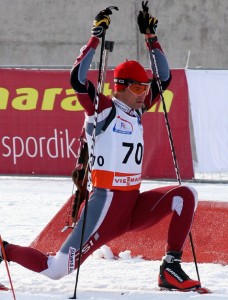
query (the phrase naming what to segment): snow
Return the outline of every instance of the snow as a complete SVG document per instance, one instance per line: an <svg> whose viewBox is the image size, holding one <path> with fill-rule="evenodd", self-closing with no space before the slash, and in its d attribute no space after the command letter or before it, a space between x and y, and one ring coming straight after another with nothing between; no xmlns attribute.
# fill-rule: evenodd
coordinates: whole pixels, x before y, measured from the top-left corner
<svg viewBox="0 0 228 300"><path fill-rule="evenodd" d="M213 290L213 294L200 295L193 292L188 293L159 291L157 284L157 278L160 261L147 261L140 257L132 257L129 250L119 253L119 257L114 257L110 248L105 245L99 249L81 266L77 291L77 299L103 300L107 299L140 300L152 299L161 300L196 300L200 299L217 300L228 299L228 266L212 264L198 264L201 280L203 285ZM3 239L21 245L29 245L69 197L73 191L73 185L70 178L32 177L0 176L0 183L1 196L0 200L1 218L1 234ZM58 281L54 281L25 269L14 263L10 263L10 271L16 295L16 300L65 300L73 296L76 272ZM222 184L190 183L198 190L200 200L228 201L228 185ZM173 184L173 182L151 181L143 181L142 191L162 185ZM191 277L197 278L194 263L183 263L183 268ZM9 286L8 278L4 262L0 266L0 282ZM13 300L12 292L0 292L0 300Z"/></svg>

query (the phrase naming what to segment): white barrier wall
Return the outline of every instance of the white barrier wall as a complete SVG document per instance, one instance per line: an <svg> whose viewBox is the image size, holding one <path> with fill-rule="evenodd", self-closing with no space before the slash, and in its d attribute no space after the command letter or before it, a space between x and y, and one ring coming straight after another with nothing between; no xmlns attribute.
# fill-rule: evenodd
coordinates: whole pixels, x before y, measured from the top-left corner
<svg viewBox="0 0 228 300"><path fill-rule="evenodd" d="M228 70L193 70L187 69L186 73L189 91L190 105L193 123L194 139L196 148L197 160L195 167L195 171L200 172L228 172Z"/></svg>
<svg viewBox="0 0 228 300"><path fill-rule="evenodd" d="M110 5L116 5L120 8L118 12L114 11L112 15L110 28L107 32L107 38L115 41L114 53L109 57L109 65L114 66L126 59L136 59L146 66L150 66L145 51L144 40L137 27L136 18L141 5L141 0L117 0L113 1L101 0L0 0L0 7L1 16L0 21L0 65L72 65L79 50L87 41L90 35L91 26L95 16L100 10ZM228 0L163 0L155 1L149 0L148 3L152 14L158 18L158 37L168 57L171 68L185 68L189 51L190 55L188 66L192 68L199 66L206 68L228 68L227 52ZM98 54L95 61L99 61Z"/></svg>

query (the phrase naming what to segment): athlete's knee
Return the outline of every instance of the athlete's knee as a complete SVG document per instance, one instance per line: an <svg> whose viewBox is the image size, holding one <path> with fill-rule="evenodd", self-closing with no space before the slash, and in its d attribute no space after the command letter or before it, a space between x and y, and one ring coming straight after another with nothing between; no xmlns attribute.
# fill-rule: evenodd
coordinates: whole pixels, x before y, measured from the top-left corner
<svg viewBox="0 0 228 300"><path fill-rule="evenodd" d="M193 187L191 186L185 185L181 187L185 190L186 196L187 197L183 197L187 200L185 201L190 201L191 198L194 203L194 211L196 210L198 203L198 194L197 190Z"/></svg>
<svg viewBox="0 0 228 300"><path fill-rule="evenodd" d="M195 188L188 186L186 186L182 185L178 187L172 200L172 211L175 211L179 214L177 215L181 215L183 209L188 209L190 212L190 210L195 211L197 206L198 200L198 194Z"/></svg>
<svg viewBox="0 0 228 300"><path fill-rule="evenodd" d="M68 267L68 255L58 252L59 253L55 256L49 256L47 261L48 267L47 269L41 272L41 274L42 274L49 278L53 280L58 280L65 276L69 274Z"/></svg>

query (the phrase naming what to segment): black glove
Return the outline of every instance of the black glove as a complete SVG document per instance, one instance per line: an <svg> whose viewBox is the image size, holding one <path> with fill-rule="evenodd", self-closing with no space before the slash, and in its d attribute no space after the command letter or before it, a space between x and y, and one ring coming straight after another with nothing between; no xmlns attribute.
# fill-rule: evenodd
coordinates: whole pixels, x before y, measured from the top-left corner
<svg viewBox="0 0 228 300"><path fill-rule="evenodd" d="M95 17L94 23L93 21L93 26L91 31L93 36L100 37L103 35L104 30L107 30L110 24L111 20L109 16L110 14L111 16L112 12L110 8L107 8L103 10Z"/></svg>
<svg viewBox="0 0 228 300"><path fill-rule="evenodd" d="M143 11L140 11L137 18L139 29L142 34L156 34L157 27L158 21L157 19L149 14L149 9L147 5L148 3L148 1L145 2L145 4L143 0L142 5L142 7Z"/></svg>

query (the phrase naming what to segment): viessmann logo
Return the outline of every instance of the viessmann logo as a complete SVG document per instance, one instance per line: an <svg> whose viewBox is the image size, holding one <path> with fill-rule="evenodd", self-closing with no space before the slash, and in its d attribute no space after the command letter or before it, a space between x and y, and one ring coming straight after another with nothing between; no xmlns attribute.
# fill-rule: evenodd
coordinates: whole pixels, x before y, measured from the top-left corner
<svg viewBox="0 0 228 300"><path fill-rule="evenodd" d="M63 111L82 111L83 109L79 102L74 90L72 89L66 89L59 87L47 88L42 91L33 87L21 87L17 88L13 91L3 87L0 87L0 111L8 110L6 109L11 108L18 111L29 111L36 110L47 111L51 111L55 110L57 106L60 106ZM163 94L164 96L167 112L169 112L172 104L173 98L173 91L167 90ZM162 102L157 102L148 112L163 112L163 106ZM111 95L112 91L109 83L105 83L104 88L104 94L107 96ZM14 95L12 98L12 94Z"/></svg>

